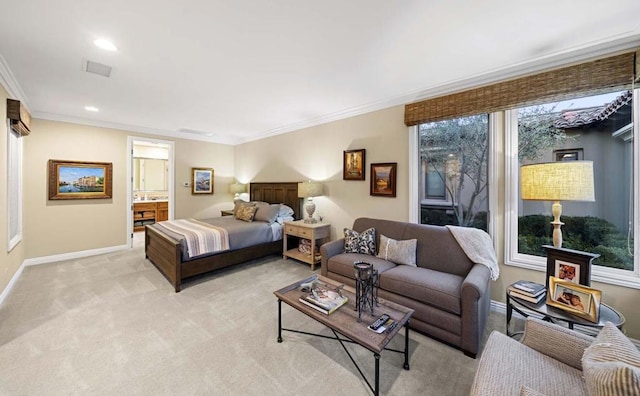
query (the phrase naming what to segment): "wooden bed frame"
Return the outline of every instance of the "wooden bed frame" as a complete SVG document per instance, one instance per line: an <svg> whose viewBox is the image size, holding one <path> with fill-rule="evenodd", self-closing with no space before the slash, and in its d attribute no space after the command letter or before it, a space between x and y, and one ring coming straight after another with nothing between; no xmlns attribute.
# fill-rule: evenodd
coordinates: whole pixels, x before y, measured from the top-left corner
<svg viewBox="0 0 640 396"><path fill-rule="evenodd" d="M220 253L187 261L182 261L182 254L179 241L168 236L151 227L145 226L145 255L167 279L174 287L176 292L180 291L183 280L201 274L272 254L282 254L283 244L281 240ZM262 201L270 203L283 203L294 209L294 219L301 219L301 200L298 196L297 189L298 182L293 183L250 183L250 196L252 201Z"/></svg>

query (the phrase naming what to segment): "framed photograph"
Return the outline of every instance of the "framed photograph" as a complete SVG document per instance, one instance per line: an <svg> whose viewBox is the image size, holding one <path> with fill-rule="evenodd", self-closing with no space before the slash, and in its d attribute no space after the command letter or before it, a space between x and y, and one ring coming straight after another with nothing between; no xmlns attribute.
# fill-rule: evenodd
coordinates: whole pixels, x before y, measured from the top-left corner
<svg viewBox="0 0 640 396"><path fill-rule="evenodd" d="M370 196L396 197L396 181L397 163L377 163L375 164L371 164Z"/></svg>
<svg viewBox="0 0 640 396"><path fill-rule="evenodd" d="M214 190L214 170L211 168L192 168L192 194L213 194Z"/></svg>
<svg viewBox="0 0 640 396"><path fill-rule="evenodd" d="M547 293L547 305L559 308L594 323L598 323L601 298L601 291L552 276L549 279L549 293Z"/></svg>
<svg viewBox="0 0 640 396"><path fill-rule="evenodd" d="M565 281L585 286L590 286L590 277L592 262L595 258L599 257L599 254L579 251L563 248L558 248L548 245L542 245L547 253L547 280L551 277L555 277Z"/></svg>
<svg viewBox="0 0 640 396"><path fill-rule="evenodd" d="M356 150L349 150L343 151L343 180L365 180L365 149L360 149Z"/></svg>
<svg viewBox="0 0 640 396"><path fill-rule="evenodd" d="M112 163L102 162L90 162L59 160L48 160L48 189L49 200L95 199L108 199L112 198Z"/></svg>

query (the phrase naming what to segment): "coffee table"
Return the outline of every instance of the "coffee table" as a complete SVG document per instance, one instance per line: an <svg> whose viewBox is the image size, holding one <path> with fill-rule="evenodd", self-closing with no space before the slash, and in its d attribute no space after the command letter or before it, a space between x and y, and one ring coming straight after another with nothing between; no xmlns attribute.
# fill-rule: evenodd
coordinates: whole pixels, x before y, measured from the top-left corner
<svg viewBox="0 0 640 396"><path fill-rule="evenodd" d="M301 291L301 284L310 282L315 279L330 286L338 287L343 284L321 276L312 276L312 277L299 281L274 292L278 300L278 343L283 342L282 331L286 331L338 340L345 351L372 392L377 396L379 392L379 369L380 353L385 350L404 354L404 369L409 371L409 322L414 310L380 298L372 316L369 312L361 315L362 320L358 322L358 314L355 308L355 289L345 285L341 292L348 297L348 303L329 315L320 312L300 302L299 298L307 293ZM282 328L282 302L313 319L327 326L333 333L334 337L286 328ZM374 386L372 386L358 365L345 346L344 342L356 343L372 352L375 360L375 373ZM385 313L399 323L390 332L376 333L366 327ZM387 345L403 326L405 330L405 340L404 351L386 348Z"/></svg>

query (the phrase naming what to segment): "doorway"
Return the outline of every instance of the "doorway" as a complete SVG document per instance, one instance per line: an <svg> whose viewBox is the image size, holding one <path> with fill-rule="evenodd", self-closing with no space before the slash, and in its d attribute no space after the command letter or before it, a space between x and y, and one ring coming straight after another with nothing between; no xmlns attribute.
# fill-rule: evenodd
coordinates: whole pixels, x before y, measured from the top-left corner
<svg viewBox="0 0 640 396"><path fill-rule="evenodd" d="M127 182L127 233L130 247L139 246L144 236L144 226L158 221L174 219L174 142L147 138L128 136Z"/></svg>

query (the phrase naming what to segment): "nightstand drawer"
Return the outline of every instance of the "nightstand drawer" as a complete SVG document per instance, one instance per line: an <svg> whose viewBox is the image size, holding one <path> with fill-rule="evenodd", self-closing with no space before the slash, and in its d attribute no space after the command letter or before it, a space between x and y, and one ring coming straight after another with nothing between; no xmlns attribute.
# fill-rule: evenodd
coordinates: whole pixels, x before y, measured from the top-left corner
<svg viewBox="0 0 640 396"><path fill-rule="evenodd" d="M309 238L313 235L313 231L307 228L298 227L293 225L286 225L285 230L287 234L296 236Z"/></svg>

